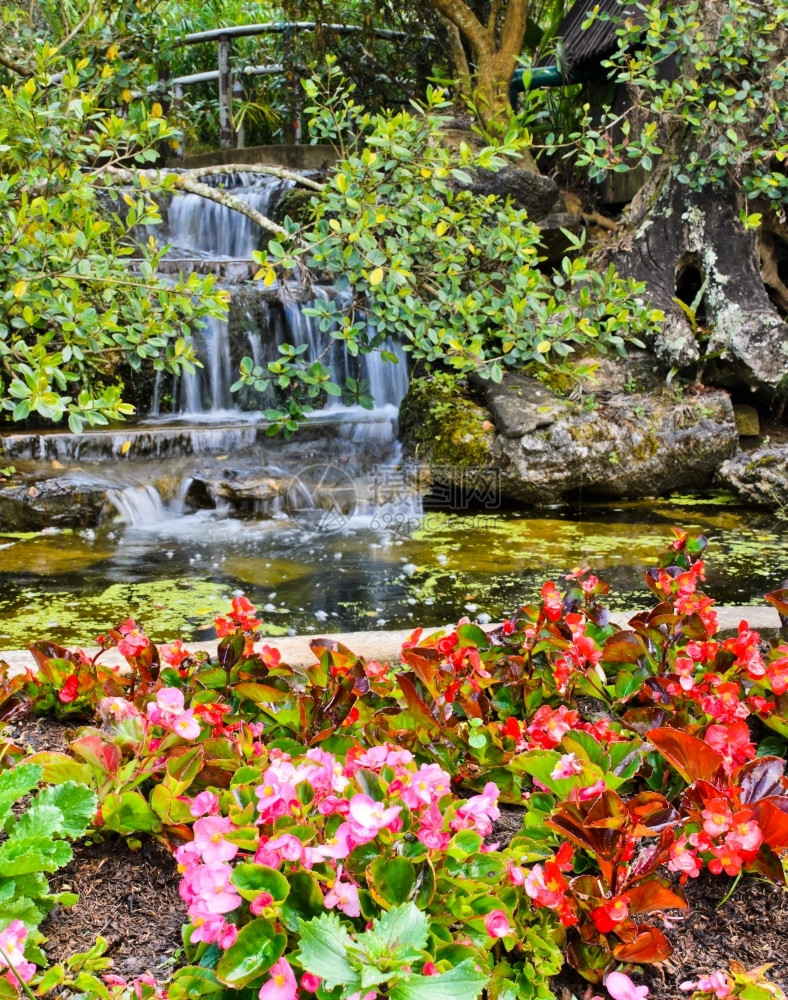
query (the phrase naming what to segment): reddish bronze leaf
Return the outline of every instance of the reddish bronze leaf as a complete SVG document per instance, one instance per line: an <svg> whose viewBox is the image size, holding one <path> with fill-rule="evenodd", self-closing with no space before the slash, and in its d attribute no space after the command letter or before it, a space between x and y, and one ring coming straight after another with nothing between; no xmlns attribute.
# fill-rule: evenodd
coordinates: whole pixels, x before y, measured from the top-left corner
<svg viewBox="0 0 788 1000"><path fill-rule="evenodd" d="M655 877L625 890L629 900L629 908L631 913L637 914L676 908L687 908L686 897L681 889L673 889L666 878Z"/></svg>
<svg viewBox="0 0 788 1000"><path fill-rule="evenodd" d="M656 963L664 961L673 953L673 947L667 939L662 931L650 925L639 925L637 935L633 941L616 946L613 950L613 955L617 960L635 963Z"/></svg>
<svg viewBox="0 0 788 1000"><path fill-rule="evenodd" d="M752 804L754 816L763 834L764 842L774 851L778 852L788 847L788 814L776 805L772 799L766 798Z"/></svg>
<svg viewBox="0 0 788 1000"><path fill-rule="evenodd" d="M645 654L646 650L643 642L636 632L628 630L622 630L610 637L605 643L601 659L605 663L636 663L640 657Z"/></svg>
<svg viewBox="0 0 788 1000"><path fill-rule="evenodd" d="M723 758L704 741L679 730L668 727L651 730L646 737L689 784L699 780L713 781L722 766Z"/></svg>

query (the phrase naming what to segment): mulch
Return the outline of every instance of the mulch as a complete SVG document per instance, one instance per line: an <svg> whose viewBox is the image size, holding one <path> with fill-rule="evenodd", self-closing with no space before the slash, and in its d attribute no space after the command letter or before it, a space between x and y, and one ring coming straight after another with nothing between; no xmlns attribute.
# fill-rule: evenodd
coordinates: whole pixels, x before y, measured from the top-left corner
<svg viewBox="0 0 788 1000"><path fill-rule="evenodd" d="M123 840L114 838L91 844L83 841L74 845L74 859L49 878L52 891L70 890L79 894L79 902L73 907L55 907L41 928L48 940L44 948L51 962L61 962L70 955L90 948L99 934L108 942L107 956L113 959L112 973L129 978L149 971L162 980L177 961L182 942L181 928L186 919L186 908L177 891L179 879L176 863L167 849L153 838L143 838L140 850L130 851Z"/></svg>

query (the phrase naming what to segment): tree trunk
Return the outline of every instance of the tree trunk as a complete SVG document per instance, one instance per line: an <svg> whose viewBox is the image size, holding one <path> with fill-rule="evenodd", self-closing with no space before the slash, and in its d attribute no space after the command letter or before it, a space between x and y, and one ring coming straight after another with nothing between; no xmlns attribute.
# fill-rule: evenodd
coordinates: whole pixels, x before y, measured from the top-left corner
<svg viewBox="0 0 788 1000"><path fill-rule="evenodd" d="M462 96L471 101L484 128L492 135L505 132L511 120L512 112L509 101L509 84L522 49L527 23L528 0L493 0L486 24L479 20L464 0L431 0L432 6L448 25L449 48L456 75L456 82ZM535 162L527 152L522 158L521 167L538 172ZM465 56L466 45L471 59Z"/></svg>
<svg viewBox="0 0 788 1000"><path fill-rule="evenodd" d="M646 282L648 299L668 317L653 346L658 357L673 367L696 366L706 383L734 390L751 389L773 399L788 392L788 328L785 309L788 293L785 285L788 244L765 216L765 231L745 228L739 217L741 209L754 210L733 182L696 192L677 180L694 147L703 156L702 142L693 142L685 130L678 130L670 139L654 171L631 204L623 238L603 252L622 274ZM677 299L690 306L705 282L705 289L694 316L697 329Z"/></svg>

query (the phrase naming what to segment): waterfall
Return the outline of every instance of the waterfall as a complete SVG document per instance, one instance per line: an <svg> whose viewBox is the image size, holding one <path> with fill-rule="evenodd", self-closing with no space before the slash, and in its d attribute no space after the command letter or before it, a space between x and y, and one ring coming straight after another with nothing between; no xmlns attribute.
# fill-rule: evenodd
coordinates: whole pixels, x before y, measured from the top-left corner
<svg viewBox="0 0 788 1000"><path fill-rule="evenodd" d="M168 519L168 515L158 491L151 485L144 486L132 486L119 489L111 489L106 492L107 500L116 508L124 524L131 527L147 527L159 524Z"/></svg>
<svg viewBox="0 0 788 1000"><path fill-rule="evenodd" d="M201 423L255 418L261 410L277 404L272 393L264 398L256 391L230 392L230 387L237 379L240 359L248 354L256 365L264 366L280 357L278 349L282 344L307 345L306 358L319 359L331 370L333 381L342 385L348 376L368 380L375 405L373 412L358 406L346 407L338 397L329 397L313 415L314 421L338 423L341 436L349 440L386 442L394 439L398 407L407 389L407 363L399 344L386 344L386 349L398 358L399 364L383 361L379 353L350 357L343 341L333 338L330 331L321 330L318 318L304 314L305 307L339 294L331 287L315 286L312 302L303 302L303 289L293 286L265 288L260 282L226 286L230 294L229 314L226 320L210 319L193 336L194 348L203 366L176 379L173 387L174 413L182 421ZM264 242L265 234L245 216L195 195L174 195L167 214L167 238L174 246L202 259L249 258ZM232 191L232 195L269 216L282 194L293 184L262 175L229 172L208 178L210 183Z"/></svg>
<svg viewBox="0 0 788 1000"><path fill-rule="evenodd" d="M239 213L194 194L179 194L172 199L167 215L168 241L178 248L218 258L250 259L252 252L260 247L262 233L258 225ZM232 190L233 196L244 202L265 216L269 216L274 205L284 191L293 186L293 182L258 174L228 173L207 178L209 184L214 187Z"/></svg>

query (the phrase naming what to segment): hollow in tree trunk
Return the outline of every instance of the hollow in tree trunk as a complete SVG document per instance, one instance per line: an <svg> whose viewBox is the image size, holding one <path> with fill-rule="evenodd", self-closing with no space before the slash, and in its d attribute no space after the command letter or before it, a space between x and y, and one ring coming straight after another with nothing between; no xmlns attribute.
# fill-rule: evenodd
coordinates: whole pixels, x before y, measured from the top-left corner
<svg viewBox="0 0 788 1000"><path fill-rule="evenodd" d="M704 382L735 390L750 388L772 399L784 398L788 390L788 233L767 210L747 202L742 191L732 182L695 192L678 180L694 148L703 156L702 143L680 128L671 136L656 167L631 204L623 238L604 252L622 274L646 282L649 300L668 317L653 346L657 356L674 367L697 366ZM744 208L748 212L763 210L763 226L759 229L746 229L739 216ZM691 305L704 288L693 321L675 300Z"/></svg>

